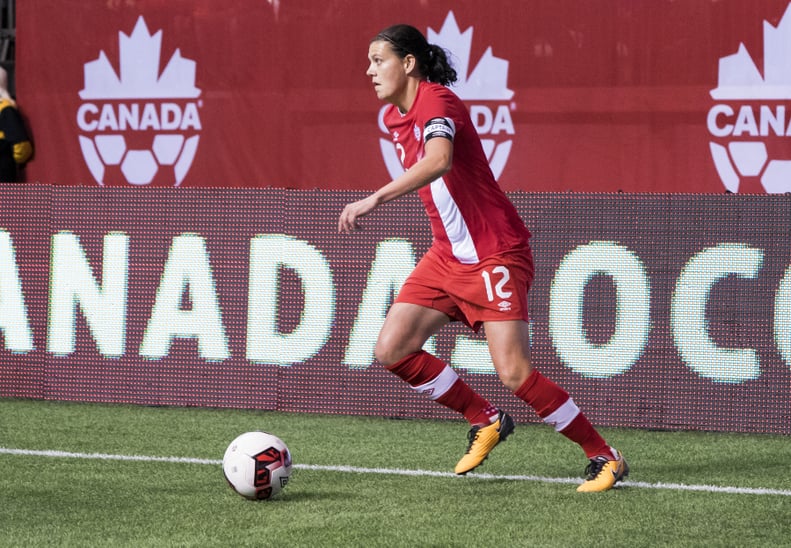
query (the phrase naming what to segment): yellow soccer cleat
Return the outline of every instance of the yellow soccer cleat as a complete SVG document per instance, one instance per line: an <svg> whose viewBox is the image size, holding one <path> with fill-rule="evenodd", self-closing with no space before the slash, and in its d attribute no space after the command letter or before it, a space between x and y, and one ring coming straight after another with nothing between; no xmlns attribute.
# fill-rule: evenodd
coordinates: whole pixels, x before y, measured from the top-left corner
<svg viewBox="0 0 791 548"><path fill-rule="evenodd" d="M609 490L614 486L616 482L623 480L629 473L629 468L627 463L619 451L615 451L617 455L616 459L606 456L598 456L592 459L586 468L586 480L577 488L577 492L601 492Z"/></svg>
<svg viewBox="0 0 791 548"><path fill-rule="evenodd" d="M504 441L514 431L514 423L512 418L507 414L500 410L497 421L487 426L482 427L476 426L472 427L468 434L469 445L465 454L457 464L455 468L455 473L459 475L463 475L471 471L482 464L492 450L499 442Z"/></svg>

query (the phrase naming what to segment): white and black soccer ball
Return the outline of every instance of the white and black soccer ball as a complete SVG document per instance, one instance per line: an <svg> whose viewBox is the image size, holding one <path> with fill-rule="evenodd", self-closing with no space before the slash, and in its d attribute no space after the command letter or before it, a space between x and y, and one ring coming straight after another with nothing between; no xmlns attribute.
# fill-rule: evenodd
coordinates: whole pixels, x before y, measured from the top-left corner
<svg viewBox="0 0 791 548"><path fill-rule="evenodd" d="M265 432L255 431L242 434L232 441L225 452L222 464L224 476L232 488L243 497L253 500L266 500L276 496L286 485L292 473L292 460L290 451L284 442L276 436Z"/></svg>

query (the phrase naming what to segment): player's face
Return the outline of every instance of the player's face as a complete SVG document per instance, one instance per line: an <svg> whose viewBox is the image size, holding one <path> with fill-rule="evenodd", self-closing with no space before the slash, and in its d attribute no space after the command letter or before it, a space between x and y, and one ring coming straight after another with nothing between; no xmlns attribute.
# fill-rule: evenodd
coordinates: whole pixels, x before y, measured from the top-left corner
<svg viewBox="0 0 791 548"><path fill-rule="evenodd" d="M368 57L370 62L366 74L371 77L375 92L380 100L399 105L403 98L406 91L408 79L405 60L396 55L387 41L381 40L372 42L369 47Z"/></svg>

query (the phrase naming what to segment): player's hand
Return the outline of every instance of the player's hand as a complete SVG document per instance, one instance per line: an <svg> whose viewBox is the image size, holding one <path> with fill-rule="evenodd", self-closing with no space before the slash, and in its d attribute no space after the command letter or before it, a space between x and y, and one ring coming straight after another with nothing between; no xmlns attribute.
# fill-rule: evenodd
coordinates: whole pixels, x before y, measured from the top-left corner
<svg viewBox="0 0 791 548"><path fill-rule="evenodd" d="M338 223L338 232L345 233L349 233L361 229L358 220L375 209L378 203L375 197L372 195L363 199L346 205L340 216Z"/></svg>

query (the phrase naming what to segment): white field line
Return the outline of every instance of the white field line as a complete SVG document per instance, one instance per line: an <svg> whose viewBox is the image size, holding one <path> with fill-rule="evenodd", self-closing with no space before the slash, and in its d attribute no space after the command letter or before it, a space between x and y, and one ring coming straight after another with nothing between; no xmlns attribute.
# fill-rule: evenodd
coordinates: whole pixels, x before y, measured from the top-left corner
<svg viewBox="0 0 791 548"><path fill-rule="evenodd" d="M210 465L222 465L222 460L182 457L165 457L138 455L125 455L94 453L83 453L48 450L37 450L17 449L0 447L0 454L57 458L69 458L126 461L160 462ZM708 485L693 485L674 483L655 483L624 481L617 485L626 487L648 489L756 495L791 496L791 490L785 490L766 488L750 488ZM414 470L391 468L369 468L363 467L302 464L294 464L295 469L349 473L455 478L462 479L454 473L422 470ZM481 473L471 473L464 476L465 479L523 481L543 483L578 484L582 481L576 478L557 478L527 475L500 475Z"/></svg>

